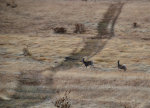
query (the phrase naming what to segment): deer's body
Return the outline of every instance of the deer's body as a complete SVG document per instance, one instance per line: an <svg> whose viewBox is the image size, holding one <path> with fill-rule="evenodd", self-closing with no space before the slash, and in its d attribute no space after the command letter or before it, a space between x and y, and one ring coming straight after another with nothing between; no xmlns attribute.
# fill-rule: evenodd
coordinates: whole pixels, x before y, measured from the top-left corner
<svg viewBox="0 0 150 108"><path fill-rule="evenodd" d="M124 65L125 64L121 65L119 59L118 61L118 69L121 69L125 71L127 70L126 66Z"/></svg>
<svg viewBox="0 0 150 108"><path fill-rule="evenodd" d="M89 65L93 66L93 62L91 61L85 61L84 57L82 60L82 61L86 67L91 66Z"/></svg>

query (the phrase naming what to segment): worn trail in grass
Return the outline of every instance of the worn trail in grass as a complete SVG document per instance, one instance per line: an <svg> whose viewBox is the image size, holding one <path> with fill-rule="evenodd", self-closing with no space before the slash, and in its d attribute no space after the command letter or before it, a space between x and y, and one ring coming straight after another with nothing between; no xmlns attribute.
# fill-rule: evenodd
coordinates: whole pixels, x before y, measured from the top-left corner
<svg viewBox="0 0 150 108"><path fill-rule="evenodd" d="M84 43L84 48L83 48L78 52L75 51L71 53L69 57L65 57L67 58L59 65L53 68L53 72L54 71L58 70L62 68L64 69L68 69L74 67L74 66L78 66L80 61L81 61L83 57L87 57L88 59L92 57L96 54L101 51L106 44L109 39L113 36L114 32L114 26L118 17L121 12L122 6L123 8L124 3L114 3L116 4L111 4L108 9L104 15L103 20L99 22L98 29L99 33L95 37L87 38ZM111 26L111 29L109 30L108 31L108 26Z"/></svg>

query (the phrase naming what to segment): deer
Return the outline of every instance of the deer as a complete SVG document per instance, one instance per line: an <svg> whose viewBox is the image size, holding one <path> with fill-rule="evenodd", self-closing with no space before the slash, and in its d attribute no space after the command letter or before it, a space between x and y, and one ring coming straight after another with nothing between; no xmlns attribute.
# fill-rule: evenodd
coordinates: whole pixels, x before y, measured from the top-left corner
<svg viewBox="0 0 150 108"><path fill-rule="evenodd" d="M93 61L85 61L84 57L82 60L82 61L86 68L91 65L91 66L95 66L93 64Z"/></svg>
<svg viewBox="0 0 150 108"><path fill-rule="evenodd" d="M124 64L122 65L120 64L120 60L118 60L118 69L121 69L125 71L127 70L127 68Z"/></svg>

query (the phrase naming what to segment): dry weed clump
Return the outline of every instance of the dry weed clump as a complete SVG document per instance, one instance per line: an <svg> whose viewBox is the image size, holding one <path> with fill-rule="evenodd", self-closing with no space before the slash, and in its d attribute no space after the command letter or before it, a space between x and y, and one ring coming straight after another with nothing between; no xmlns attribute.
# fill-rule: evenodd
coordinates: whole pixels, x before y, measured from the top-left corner
<svg viewBox="0 0 150 108"><path fill-rule="evenodd" d="M9 6L12 8L16 8L18 6L15 2L14 0L11 0L11 2L8 2L7 1L6 6L10 7Z"/></svg>
<svg viewBox="0 0 150 108"><path fill-rule="evenodd" d="M137 23L135 21L133 24L133 28L136 28L137 27Z"/></svg>
<svg viewBox="0 0 150 108"><path fill-rule="evenodd" d="M55 27L57 28L52 28L56 34L57 33L63 34L67 32L66 28L62 27Z"/></svg>
<svg viewBox="0 0 150 108"><path fill-rule="evenodd" d="M70 91L66 91L64 95L65 96L60 96L53 101L52 103L53 103L55 107L60 108L70 108L71 106L71 102L69 97L68 96L70 93Z"/></svg>
<svg viewBox="0 0 150 108"><path fill-rule="evenodd" d="M23 49L23 55L26 56L32 56L31 52L29 51L28 47L24 48Z"/></svg>
<svg viewBox="0 0 150 108"><path fill-rule="evenodd" d="M136 22L133 23L133 28L137 28L141 26Z"/></svg>
<svg viewBox="0 0 150 108"><path fill-rule="evenodd" d="M79 24L75 24L75 28L74 33L84 33L85 32L85 28L84 24L78 23Z"/></svg>

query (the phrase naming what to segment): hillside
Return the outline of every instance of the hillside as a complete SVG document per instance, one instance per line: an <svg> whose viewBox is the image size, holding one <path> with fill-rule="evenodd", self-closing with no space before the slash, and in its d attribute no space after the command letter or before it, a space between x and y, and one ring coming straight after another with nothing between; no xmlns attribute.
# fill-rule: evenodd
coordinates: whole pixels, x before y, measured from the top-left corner
<svg viewBox="0 0 150 108"><path fill-rule="evenodd" d="M18 7L12 8L6 5L6 1L1 0L0 7L0 67L0 107L4 108L8 107L13 108L50 108L54 107L52 101L58 96L57 91L59 95L63 95L65 91L70 90L71 92L69 95L73 108L149 108L150 106L149 100L150 86L150 27L150 21L149 17L150 9L150 4L149 0L141 1L136 0L132 1L128 1L123 0L124 4L122 6L116 1L109 0L107 1L102 0L83 2L85 1L55 0L35 0L14 0ZM82 34L78 34L74 33L74 26L78 23L85 24L86 32ZM63 34L57 34L52 31L53 27L64 27L67 29L67 33ZM94 67L90 67L86 68L81 61L83 57L94 62ZM102 30L107 29L107 32L103 34L103 38L99 37L97 29L98 23L108 25L101 28L100 34L104 32ZM120 60L121 64L126 64L127 68L127 71L118 70L117 65L117 60ZM111 36L110 29L116 14L119 14L114 26L114 36ZM31 55L27 56L24 55L24 48L27 48ZM133 27L133 22L137 22L137 27Z"/></svg>

